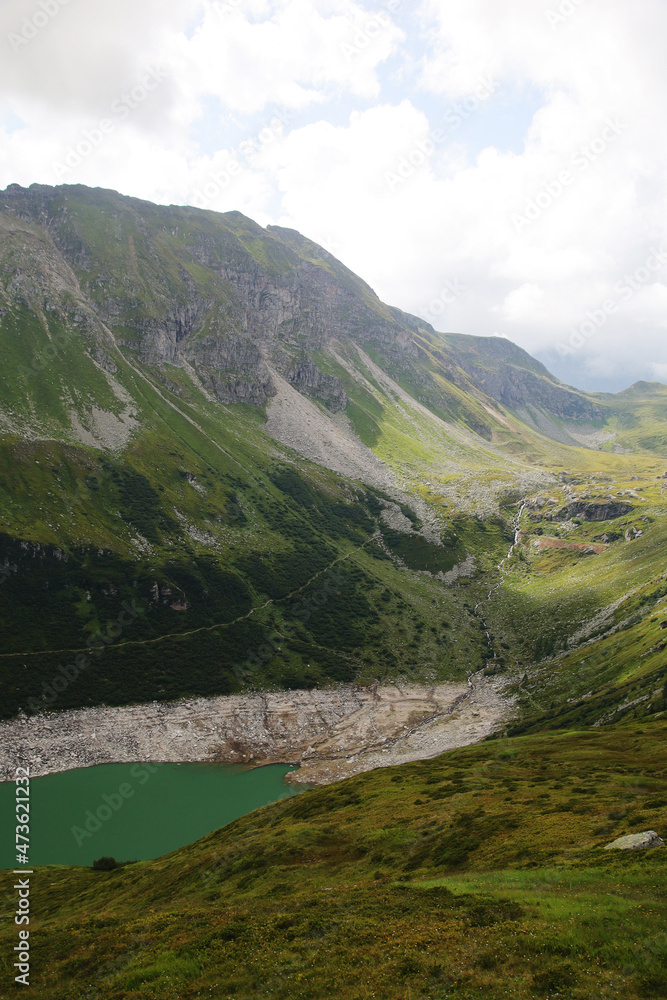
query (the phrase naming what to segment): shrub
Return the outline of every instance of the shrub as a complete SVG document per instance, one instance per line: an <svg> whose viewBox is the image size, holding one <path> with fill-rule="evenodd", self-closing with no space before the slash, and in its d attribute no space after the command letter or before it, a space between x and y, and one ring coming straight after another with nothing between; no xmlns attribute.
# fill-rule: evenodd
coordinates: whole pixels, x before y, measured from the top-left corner
<svg viewBox="0 0 667 1000"><path fill-rule="evenodd" d="M562 991L576 984L576 976L574 970L568 962L546 968L533 974L533 984L538 990L553 991Z"/></svg>
<svg viewBox="0 0 667 1000"><path fill-rule="evenodd" d="M97 871L111 871L121 866L119 864L113 857L104 856L98 859L93 862L92 868Z"/></svg>

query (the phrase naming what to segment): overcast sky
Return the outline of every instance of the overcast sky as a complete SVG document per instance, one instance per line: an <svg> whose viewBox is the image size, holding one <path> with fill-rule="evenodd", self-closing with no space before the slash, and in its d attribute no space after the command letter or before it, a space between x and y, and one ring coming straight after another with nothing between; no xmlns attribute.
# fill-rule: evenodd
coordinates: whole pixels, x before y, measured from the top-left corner
<svg viewBox="0 0 667 1000"><path fill-rule="evenodd" d="M260 223L291 226L320 243L371 284L383 299L430 321L439 330L508 337L542 359L561 378L583 388L616 390L640 379L667 381L667 240L666 183L667 3L658 0L439 0L371 2L347 0L4 0L0 9L0 185L85 183L156 201L243 212Z"/></svg>

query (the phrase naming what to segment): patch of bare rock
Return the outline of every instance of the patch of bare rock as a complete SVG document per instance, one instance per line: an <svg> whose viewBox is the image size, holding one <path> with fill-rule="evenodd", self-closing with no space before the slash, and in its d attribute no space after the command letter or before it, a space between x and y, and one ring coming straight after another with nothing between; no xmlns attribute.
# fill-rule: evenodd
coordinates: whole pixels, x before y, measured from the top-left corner
<svg viewBox="0 0 667 1000"><path fill-rule="evenodd" d="M651 830L629 835L623 836L606 845L605 850L640 850L665 846L665 842L660 838L656 832Z"/></svg>
<svg viewBox="0 0 667 1000"><path fill-rule="evenodd" d="M429 686L395 683L362 687L347 685L325 690L255 693L122 707L101 707L24 717L0 723L0 779L12 781L16 765L28 763L34 776L104 763L167 762L213 762L242 763L257 766L274 763L299 764L289 779L301 784L326 784L373 768L433 757L454 748L478 742L498 729L512 714L513 702L502 695L506 681L499 677Z"/></svg>

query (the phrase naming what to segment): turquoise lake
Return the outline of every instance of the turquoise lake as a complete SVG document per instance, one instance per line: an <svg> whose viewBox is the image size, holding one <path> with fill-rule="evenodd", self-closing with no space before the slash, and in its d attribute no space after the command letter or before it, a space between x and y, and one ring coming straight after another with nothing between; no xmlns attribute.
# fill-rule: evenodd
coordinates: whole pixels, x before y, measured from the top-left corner
<svg viewBox="0 0 667 1000"><path fill-rule="evenodd" d="M252 769L241 765L164 763L160 764L111 764L73 770L30 779L30 865L56 864L88 865L101 856L113 856L117 861L144 860L160 856L187 844L255 809L298 792L283 777L295 768L280 764ZM0 783L0 868L17 868L15 859L15 785L10 782Z"/></svg>

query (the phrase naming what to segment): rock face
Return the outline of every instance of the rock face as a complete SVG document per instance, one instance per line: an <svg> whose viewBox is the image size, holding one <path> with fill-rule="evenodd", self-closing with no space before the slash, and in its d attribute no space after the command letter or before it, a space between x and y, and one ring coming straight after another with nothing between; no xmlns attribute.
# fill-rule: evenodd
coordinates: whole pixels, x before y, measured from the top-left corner
<svg viewBox="0 0 667 1000"><path fill-rule="evenodd" d="M556 419L592 424L604 419L605 406L591 396L564 385L526 352L500 337L483 338L436 334L429 323L384 304L370 287L329 253L295 231L275 226L261 227L238 212L216 213L178 206L159 206L104 190L75 185L22 187L12 184L0 196L0 280L0 311L19 303L48 316L60 310L64 326L86 336L90 355L105 372L116 373L115 349L153 369L152 377L180 396L179 379L169 379L169 367L183 368L201 383L210 396L224 404L244 403L264 408L278 391L269 369L276 371L301 394L316 399L334 414L347 408L349 401L332 356L343 344L372 352L385 372L402 385L409 384L420 404L492 442L498 423L507 426L495 403L511 408L547 435L560 440ZM443 389L442 379L464 392L451 398ZM4 254L9 226L16 246Z"/></svg>
<svg viewBox="0 0 667 1000"><path fill-rule="evenodd" d="M611 501L607 502L603 501L599 502L574 501L560 511L557 517L563 520L575 517L579 517L586 521L604 521L613 519L630 513L633 509L632 505L628 503Z"/></svg>
<svg viewBox="0 0 667 1000"><path fill-rule="evenodd" d="M345 409L348 399L341 381L336 377L322 373L313 362L307 361L300 364L296 363L290 367L286 374L287 380L300 392L313 397L321 399L332 412L337 412Z"/></svg>
<svg viewBox="0 0 667 1000"><path fill-rule="evenodd" d="M396 319L370 288L327 253L291 231L272 226L268 231L236 212L217 215L184 208L154 206L110 192L92 192L80 187L51 188L37 184L26 190L13 184L0 198L0 212L49 233L44 241L53 257L60 257L60 269L71 269L70 284L80 283L80 293L120 346L131 350L148 367L191 365L209 392L223 403L247 403L262 406L276 393L265 361L269 361L298 391L321 400L332 412L344 409L348 401L340 379L320 370L312 355L337 338L354 338L398 356L416 354L410 329ZM89 225L81 225L81 208L90 212Z"/></svg>
<svg viewBox="0 0 667 1000"><path fill-rule="evenodd" d="M639 833L624 836L617 839L605 846L605 850L639 850L664 846L665 842L661 839L655 831L647 831Z"/></svg>
<svg viewBox="0 0 667 1000"><path fill-rule="evenodd" d="M542 408L561 419L573 421L594 421L600 419L601 407L588 397L553 378L545 367L520 348L502 337L486 338L448 334L446 338L455 361L484 392L503 405L522 414L531 423L535 423L534 414L525 408Z"/></svg>

